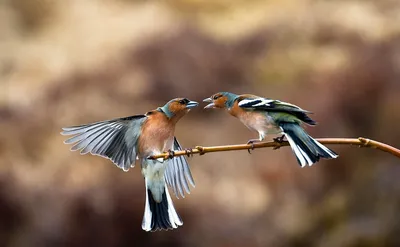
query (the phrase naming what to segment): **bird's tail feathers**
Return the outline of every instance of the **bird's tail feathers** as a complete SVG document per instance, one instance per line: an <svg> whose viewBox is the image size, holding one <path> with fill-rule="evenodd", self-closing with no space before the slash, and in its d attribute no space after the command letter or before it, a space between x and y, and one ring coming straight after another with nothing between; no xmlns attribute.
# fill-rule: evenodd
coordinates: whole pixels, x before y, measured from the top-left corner
<svg viewBox="0 0 400 247"><path fill-rule="evenodd" d="M142 224L142 229L146 231L168 230L176 228L182 225L183 223L176 211L169 193L167 186L164 186L164 191L162 194L161 201L157 202L154 198L150 189L149 188L147 178L146 181L146 195L145 210L143 219Z"/></svg>
<svg viewBox="0 0 400 247"><path fill-rule="evenodd" d="M293 152L295 153L297 160L301 167L308 165L310 166L317 162L322 158L331 159L339 156L333 151L320 143L307 134L303 128L296 123L281 123L280 125L290 145Z"/></svg>

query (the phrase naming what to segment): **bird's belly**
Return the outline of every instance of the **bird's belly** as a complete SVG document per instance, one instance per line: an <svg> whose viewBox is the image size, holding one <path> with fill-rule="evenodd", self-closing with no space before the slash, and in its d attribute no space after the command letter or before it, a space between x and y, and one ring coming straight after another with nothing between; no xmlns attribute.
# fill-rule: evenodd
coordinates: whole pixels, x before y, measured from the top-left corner
<svg viewBox="0 0 400 247"><path fill-rule="evenodd" d="M260 133L271 134L278 134L282 132L282 131L274 122L268 115L261 113L254 113L253 111L252 115L248 114L248 116L242 118L241 120L244 125L250 129L256 131Z"/></svg>
<svg viewBox="0 0 400 247"><path fill-rule="evenodd" d="M141 172L145 179L147 187L150 190L153 197L156 202L161 202L162 200L162 196L165 190L165 175L164 177L166 166L168 163L167 161L163 161L161 162L157 160L151 160L143 159L142 162L142 167Z"/></svg>
<svg viewBox="0 0 400 247"><path fill-rule="evenodd" d="M156 160L151 161L147 160L149 161L143 162L142 167L142 173L144 177L151 181L163 181L164 179L164 173L168 162L160 162Z"/></svg>

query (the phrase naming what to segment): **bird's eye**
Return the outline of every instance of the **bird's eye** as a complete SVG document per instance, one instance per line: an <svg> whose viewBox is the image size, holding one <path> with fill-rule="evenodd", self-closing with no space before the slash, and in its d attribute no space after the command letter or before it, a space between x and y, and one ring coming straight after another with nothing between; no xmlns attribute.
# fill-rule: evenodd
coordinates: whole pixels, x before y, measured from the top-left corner
<svg viewBox="0 0 400 247"><path fill-rule="evenodd" d="M180 105L181 104L185 104L189 103L189 100L185 98L181 100L179 100Z"/></svg>
<svg viewBox="0 0 400 247"><path fill-rule="evenodd" d="M213 98L213 100L215 100L221 97L223 95L214 95Z"/></svg>

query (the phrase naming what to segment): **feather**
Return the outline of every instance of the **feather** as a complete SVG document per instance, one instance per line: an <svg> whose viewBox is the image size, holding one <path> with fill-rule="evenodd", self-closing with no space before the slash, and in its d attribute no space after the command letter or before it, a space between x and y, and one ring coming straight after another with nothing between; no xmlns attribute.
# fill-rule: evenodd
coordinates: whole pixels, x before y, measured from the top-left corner
<svg viewBox="0 0 400 247"><path fill-rule="evenodd" d="M80 150L82 155L89 153L110 159L115 165L127 172L131 166L132 168L136 159L137 151L137 142L140 135L141 126L147 118L145 115L136 115L133 116L83 125L63 128L62 135L72 135L72 137L66 140L64 143L69 144L74 144L70 151Z"/></svg>
<svg viewBox="0 0 400 247"><path fill-rule="evenodd" d="M177 198L179 198L179 195L184 198L185 192L190 195L190 188L188 182L195 188L195 183L191 173L189 165L186 158L183 156L178 156L173 158L168 162L165 173L167 183L172 189ZM172 149L177 150L182 150L180 145L176 138L174 138L174 143Z"/></svg>
<svg viewBox="0 0 400 247"><path fill-rule="evenodd" d="M304 110L296 105L281 101L259 97L257 98L244 98L239 101L238 104L239 107L249 109L261 111L272 112L277 112L288 113L292 115L301 121L310 125L316 125L316 122L310 118L307 114L311 113L311 112Z"/></svg>
<svg viewBox="0 0 400 247"><path fill-rule="evenodd" d="M306 133L303 128L296 123L280 123L280 127L281 127L288 141L293 152L294 152L300 166L303 167L307 165L311 166L322 158L330 159L339 157L336 153L325 146L321 144Z"/></svg>

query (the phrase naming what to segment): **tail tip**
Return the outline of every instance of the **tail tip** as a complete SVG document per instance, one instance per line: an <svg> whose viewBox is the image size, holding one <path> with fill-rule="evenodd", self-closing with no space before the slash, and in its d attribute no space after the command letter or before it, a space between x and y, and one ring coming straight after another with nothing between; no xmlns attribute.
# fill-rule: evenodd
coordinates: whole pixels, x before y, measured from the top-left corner
<svg viewBox="0 0 400 247"><path fill-rule="evenodd" d="M150 232L166 230L172 230L177 228L183 225L183 221L182 220L177 213L175 209L169 194L167 188L165 188L165 192L163 193L161 202L156 202L153 197L151 192L148 188L146 195L146 202L144 215L142 223L142 229L145 231Z"/></svg>

